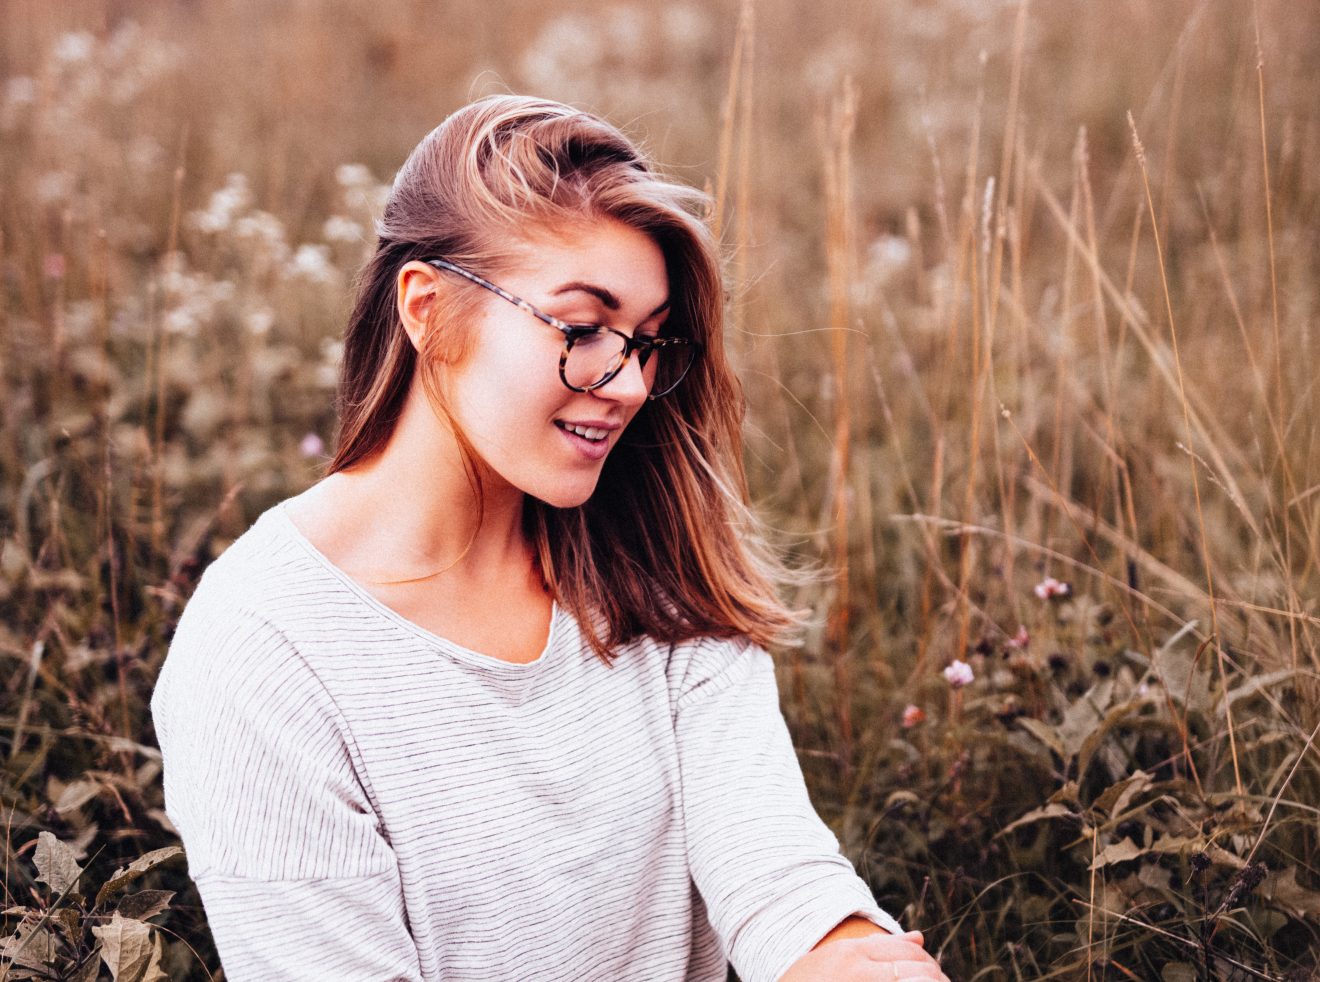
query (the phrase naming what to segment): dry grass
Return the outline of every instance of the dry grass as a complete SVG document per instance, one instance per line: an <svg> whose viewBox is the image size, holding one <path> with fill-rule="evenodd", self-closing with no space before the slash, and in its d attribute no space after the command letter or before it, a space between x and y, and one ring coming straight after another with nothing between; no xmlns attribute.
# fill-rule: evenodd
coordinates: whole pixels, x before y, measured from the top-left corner
<svg viewBox="0 0 1320 982"><path fill-rule="evenodd" d="M66 895L31 869L39 830L70 842L89 882L175 839L165 820L146 702L177 614L201 569L268 504L310 482L330 433L336 334L382 182L429 125L472 96L499 89L534 91L603 110L720 200L715 218L729 247L734 351L750 397L748 464L755 494L791 549L832 569L801 597L821 618L802 650L783 653L785 701L817 800L885 903L927 932L954 978L1181 979L1311 978L1320 927L1317 730L1320 725L1320 407L1315 382L1320 249L1319 9L1278 0L818 3L761 0L713 5L452 3L430 6L318 2L6 2L0 8L0 583L7 903L32 909L7 921L26 939L17 971L39 951L62 976L95 970L94 934L121 900L78 883ZM203 978L215 963L195 896L177 862L145 873L146 884L183 892L150 924L170 976ZM959 658L977 678L955 690L940 672ZM1048 577L1069 585L1068 596L1036 597Z"/></svg>

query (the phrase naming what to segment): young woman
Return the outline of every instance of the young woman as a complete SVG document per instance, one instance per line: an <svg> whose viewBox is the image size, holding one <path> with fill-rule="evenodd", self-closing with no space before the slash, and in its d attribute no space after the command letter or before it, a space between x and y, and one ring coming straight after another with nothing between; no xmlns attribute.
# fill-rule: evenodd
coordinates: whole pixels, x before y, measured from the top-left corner
<svg viewBox="0 0 1320 982"><path fill-rule="evenodd" d="M944 979L934 961L879 908L811 807L778 705L769 645L795 626L774 591L777 569L754 535L740 461L741 394L723 353L718 252L695 212L702 196L664 179L621 133L600 119L553 102L502 96L464 107L423 140L398 174L345 336L338 449L322 482L265 513L206 573L181 620L153 699L170 815L181 834L229 980L645 980L723 982L730 960L744 982Z"/></svg>

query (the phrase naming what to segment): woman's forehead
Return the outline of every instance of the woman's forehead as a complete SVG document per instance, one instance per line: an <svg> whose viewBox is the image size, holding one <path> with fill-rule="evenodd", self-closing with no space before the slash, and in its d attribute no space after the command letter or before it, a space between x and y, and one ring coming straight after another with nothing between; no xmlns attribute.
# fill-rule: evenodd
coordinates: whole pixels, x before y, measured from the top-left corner
<svg viewBox="0 0 1320 982"><path fill-rule="evenodd" d="M648 312L668 301L668 273L663 251L655 240L645 233L613 218L601 218L545 229L521 237L510 251L510 259L500 273L507 281L543 298L568 295L590 296L609 310L644 306Z"/></svg>

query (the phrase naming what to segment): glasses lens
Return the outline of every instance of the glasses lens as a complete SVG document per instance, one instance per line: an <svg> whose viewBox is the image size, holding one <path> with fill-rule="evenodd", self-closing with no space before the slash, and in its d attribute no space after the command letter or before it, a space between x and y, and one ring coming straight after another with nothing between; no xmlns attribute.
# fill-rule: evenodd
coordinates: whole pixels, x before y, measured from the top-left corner
<svg viewBox="0 0 1320 982"><path fill-rule="evenodd" d="M695 354L695 346L691 344L668 344L653 350L647 368L648 377L655 377L651 389L650 397L654 399L666 395L674 389L687 373L693 362Z"/></svg>
<svg viewBox="0 0 1320 982"><path fill-rule="evenodd" d="M574 338L564 363L564 376L569 385L579 389L591 389L617 372L624 358L626 342L622 335L603 329L597 333ZM694 346L687 344L671 344L657 347L645 353L639 351L633 355L638 360L643 378L653 399L664 395L676 387L691 366L694 355Z"/></svg>
<svg viewBox="0 0 1320 982"><path fill-rule="evenodd" d="M606 330L601 330L595 333L573 338L564 365L564 376L569 385L581 389L591 388L615 371L623 359L626 342L623 337Z"/></svg>

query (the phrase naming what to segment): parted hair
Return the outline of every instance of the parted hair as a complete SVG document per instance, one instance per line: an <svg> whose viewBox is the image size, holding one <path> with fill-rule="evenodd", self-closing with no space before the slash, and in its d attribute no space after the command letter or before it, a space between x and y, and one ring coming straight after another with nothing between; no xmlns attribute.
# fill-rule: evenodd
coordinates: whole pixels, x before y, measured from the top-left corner
<svg viewBox="0 0 1320 982"><path fill-rule="evenodd" d="M460 364L470 343L467 315L479 287L460 286L432 311L444 330L428 330L415 350L396 312L397 273L410 260L443 257L490 277L533 231L540 235L607 216L642 232L659 245L666 263L672 308L665 332L690 337L701 346L696 362L675 392L643 405L607 459L593 495L579 507L556 508L528 495L522 520L537 550L543 578L557 601L577 617L593 650L608 662L614 649L644 634L664 642L743 636L761 645L787 642L801 619L778 596L787 576L748 505L740 433L746 404L723 345L724 296L719 248L703 219L708 196L668 178L616 127L594 115L553 101L506 95L478 100L451 115L419 143L398 173L378 225L378 246L357 279L354 306L346 329L338 403L340 430L329 474L365 462L386 447L417 371L434 410L451 423L464 454L480 510L482 497L476 456L444 403L444 366Z"/></svg>

